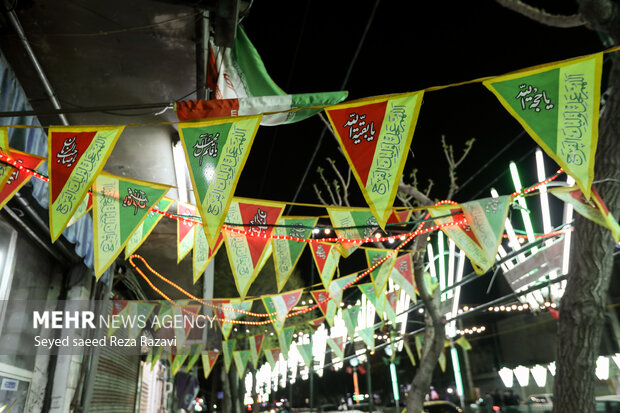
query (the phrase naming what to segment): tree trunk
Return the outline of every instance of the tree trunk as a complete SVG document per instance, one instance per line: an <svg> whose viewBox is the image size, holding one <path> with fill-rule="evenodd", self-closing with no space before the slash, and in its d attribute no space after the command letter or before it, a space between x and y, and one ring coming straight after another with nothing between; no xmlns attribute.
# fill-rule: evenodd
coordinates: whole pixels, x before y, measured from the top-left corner
<svg viewBox="0 0 620 413"><path fill-rule="evenodd" d="M424 348L420 362L413 380L411 384L411 390L408 395L407 402L407 412L422 412L425 396L429 390L431 383L433 372L437 365L438 360L444 346L445 336L445 322L439 311L440 293L437 287L433 295L427 290L423 274L423 260L426 242L426 237L420 236L414 240L414 275L416 284L425 308L425 320L426 324Z"/></svg>
<svg viewBox="0 0 620 413"><path fill-rule="evenodd" d="M225 367L222 362L220 370L220 375L222 383L223 394L222 407L221 411L226 412L232 412L232 396L230 383L228 374L226 371Z"/></svg>
<svg viewBox="0 0 620 413"><path fill-rule="evenodd" d="M606 298L612 271L614 243L609 230L577 215L575 221L575 228L571 250L571 266L567 279L566 289L561 302L557 346L557 370L555 383L553 412L595 412L594 392L596 380L595 369L604 324ZM620 63L615 59L609 78L609 96L599 123L599 141L596 156L595 181L605 181L595 184L596 188L614 216L618 218L620 210L620 101Z"/></svg>

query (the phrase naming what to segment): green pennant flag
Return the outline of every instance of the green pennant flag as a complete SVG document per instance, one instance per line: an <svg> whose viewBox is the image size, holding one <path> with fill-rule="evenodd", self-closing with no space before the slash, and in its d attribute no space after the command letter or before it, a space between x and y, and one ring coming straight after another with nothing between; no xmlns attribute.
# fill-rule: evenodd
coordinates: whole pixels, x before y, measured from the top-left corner
<svg viewBox="0 0 620 413"><path fill-rule="evenodd" d="M203 226L209 245L213 248L220 233L239 178L246 161L262 116L254 116L218 119L199 122L178 123L179 136L184 148L188 167L193 186L198 209L202 218Z"/></svg>
<svg viewBox="0 0 620 413"><path fill-rule="evenodd" d="M223 350L225 369L227 373L230 369L231 364L233 355L232 356L236 342L235 338L231 340L226 340L222 341L222 348Z"/></svg>
<svg viewBox="0 0 620 413"><path fill-rule="evenodd" d="M574 177L579 187L589 200L590 190L594 174L594 163L598 137L598 126L603 52L587 56L549 64L490 79L482 83L499 99L502 105L516 119L543 150L569 174Z"/></svg>
<svg viewBox="0 0 620 413"><path fill-rule="evenodd" d="M382 229L389 219L398 188L398 184L402 175L422 101L423 91L402 94L373 97L331 106L324 110L327 115L345 156L368 204Z"/></svg>
<svg viewBox="0 0 620 413"><path fill-rule="evenodd" d="M350 239L360 239L372 237L379 227L377 220L371 211L367 208L355 208L329 207L326 208L333 226L337 229L335 231L339 238ZM340 242L339 249L342 255L345 259L360 246L360 243Z"/></svg>
<svg viewBox="0 0 620 413"><path fill-rule="evenodd" d="M320 275L322 282L326 289L328 288L331 281L338 266L340 254L334 244L326 243L310 243L312 254Z"/></svg>
<svg viewBox="0 0 620 413"><path fill-rule="evenodd" d="M195 237L192 266L193 266L193 280L194 284L198 281L205 271L207 267L222 245L224 239L222 233L217 239L214 247L212 248L208 245L204 231L196 230L194 235Z"/></svg>
<svg viewBox="0 0 620 413"><path fill-rule="evenodd" d="M220 352L218 351L214 351L208 350L210 351L202 351L202 361L204 378L207 379L209 376L219 356Z"/></svg>
<svg viewBox="0 0 620 413"><path fill-rule="evenodd" d="M353 282L357 278L358 274L354 273L349 275L332 280L329 286L328 290L332 298L337 307L340 306L342 299L343 291L345 287Z"/></svg>
<svg viewBox="0 0 620 413"><path fill-rule="evenodd" d="M177 201L177 214L184 219L177 219L177 263L180 263L194 247L196 227L198 226L195 221L197 213L195 205L184 203Z"/></svg>
<svg viewBox="0 0 620 413"><path fill-rule="evenodd" d="M186 368L186 372L190 372L192 368L201 356L203 344L195 344L190 346L190 355Z"/></svg>
<svg viewBox="0 0 620 413"><path fill-rule="evenodd" d="M167 186L125 178L101 172L95 180L93 187L93 228L95 244L94 249L94 270L96 278L99 279L120 253L128 241L130 236L145 219L150 208L157 204L169 189Z"/></svg>
<svg viewBox="0 0 620 413"><path fill-rule="evenodd" d="M393 323L396 323L396 317L397 309L396 308L400 293L400 290L395 290L384 294L383 299L385 300L383 307L388 319Z"/></svg>
<svg viewBox="0 0 620 413"><path fill-rule="evenodd" d="M452 205L445 205L429 208L429 212L433 218L451 214L455 214L447 217L435 219L436 224L442 224L459 221L466 219L467 223L463 225L451 225L443 227L442 231L463 251L470 260L475 271L479 274L483 274L493 266L498 248L502 240L505 222L512 197L508 195L494 198L488 198L467 202L460 205L460 209Z"/></svg>
<svg viewBox="0 0 620 413"><path fill-rule="evenodd" d="M297 344L296 347L302 359L307 367L310 368L311 366L313 353L312 355L312 343L308 343L306 344Z"/></svg>
<svg viewBox="0 0 620 413"><path fill-rule="evenodd" d="M392 271L390 277L396 284L400 286L414 303L417 303L417 299L416 288L413 271L412 253L407 253L396 258L396 260Z"/></svg>
<svg viewBox="0 0 620 413"><path fill-rule="evenodd" d="M245 297L252 283L258 275L270 251L271 241L270 237L274 229L273 225L279 220L286 204L239 198L234 198L230 204L226 218L226 223L237 224L248 224L252 226L244 227L248 235L232 231L224 231L224 235L229 261L237 289L242 299Z"/></svg>
<svg viewBox="0 0 620 413"><path fill-rule="evenodd" d="M457 344L461 346L464 351L468 351L472 349L471 345L467 339L463 336L460 337L460 338L454 341Z"/></svg>
<svg viewBox="0 0 620 413"><path fill-rule="evenodd" d="M282 239L273 239L272 242L278 292L282 290L293 271L307 243ZM312 232L312 228L316 226L319 218L311 217L281 217L277 225L284 225L287 227L277 227L273 234L277 236L285 236L306 239L310 238Z"/></svg>
<svg viewBox="0 0 620 413"><path fill-rule="evenodd" d="M251 336L248 338L250 346L250 350L251 360L255 369L257 367L261 352L264 339L264 334L259 334L257 335Z"/></svg>
<svg viewBox="0 0 620 413"><path fill-rule="evenodd" d="M174 320L182 320L182 322L174 322L174 329L177 341L177 347L182 347L190 334L194 325L191 321L192 318L199 315L202 308L201 304L192 303L191 300L176 300L177 306L173 306L172 308Z"/></svg>
<svg viewBox="0 0 620 413"><path fill-rule="evenodd" d="M355 337L355 331L358 324L358 320L359 314L361 308L358 304L354 306L343 310L342 313L342 317L344 321L348 334L350 340L353 340Z"/></svg>
<svg viewBox="0 0 620 413"><path fill-rule="evenodd" d="M403 339L404 347L409 358L412 364L412 366L416 366L416 363L415 358L411 349L410 345L408 341L408 337L404 337Z"/></svg>
<svg viewBox="0 0 620 413"><path fill-rule="evenodd" d="M169 303L165 302L160 302L160 308L158 314L153 318L155 318L153 323L155 331L159 330L162 326L170 320L173 320L174 313L172 307Z"/></svg>
<svg viewBox="0 0 620 413"><path fill-rule="evenodd" d="M163 352L164 348L163 346L159 346L157 347L152 349L151 354L151 361L150 359L151 365L151 370L153 369L155 365L159 360L160 359Z"/></svg>
<svg viewBox="0 0 620 413"><path fill-rule="evenodd" d="M128 304L130 314L133 320L139 320L143 319L146 322L153 311L157 304L145 302L137 301L130 301ZM136 339L140 334L144 327L140 322L131 323L131 321L128 325L128 338L132 339Z"/></svg>
<svg viewBox="0 0 620 413"><path fill-rule="evenodd" d="M275 368L275 364L277 360L278 360L281 353L281 352L280 348L271 348L269 349L265 349L265 355L268 362L269 363L272 370Z"/></svg>
<svg viewBox="0 0 620 413"><path fill-rule="evenodd" d="M329 293L325 290L315 290L310 292L315 300L329 325L333 327L334 320L338 307L333 300L329 297Z"/></svg>
<svg viewBox="0 0 620 413"><path fill-rule="evenodd" d="M340 337L335 337L333 338L331 337L327 339L327 343L332 350L338 358L339 360L343 360L344 358L344 348L346 344L343 338L344 337L338 336ZM353 340L353 338L350 338L351 343Z"/></svg>
<svg viewBox="0 0 620 413"><path fill-rule="evenodd" d="M294 330L294 325L289 327L283 328L281 332L277 334L281 352L284 357L287 358L291 343L293 338Z"/></svg>
<svg viewBox="0 0 620 413"><path fill-rule="evenodd" d="M375 265L383 259L389 256L388 258L370 273L373 285L374 285L377 295L382 295L385 291L388 280L394 266L397 255L394 250L390 250L371 248L366 248L365 250L367 262L369 268Z"/></svg>
<svg viewBox="0 0 620 413"><path fill-rule="evenodd" d="M268 313L274 314L270 316L274 328L277 332L281 331L284 326L286 320L286 316L289 312L298 302L303 292L303 289L297 290L277 295L266 296L262 296L263 303Z"/></svg>
<svg viewBox="0 0 620 413"><path fill-rule="evenodd" d="M248 362L250 358L250 350L241 350L233 352L233 356L239 377L239 378L243 378Z"/></svg>
<svg viewBox="0 0 620 413"><path fill-rule="evenodd" d="M357 330L358 335L360 336L367 347L370 351L374 351L375 347L374 334L374 326L371 326L366 328Z"/></svg>
<svg viewBox="0 0 620 413"><path fill-rule="evenodd" d="M383 310L384 303L383 296L379 297L377 295L373 283L367 283L363 284L359 284L358 287L374 307L376 312L381 319L385 318L384 317L384 308Z"/></svg>
<svg viewBox="0 0 620 413"><path fill-rule="evenodd" d="M182 348L176 355L172 355L171 370L171 375L175 377L176 374L180 369L188 357L191 351L187 348Z"/></svg>
<svg viewBox="0 0 620 413"><path fill-rule="evenodd" d="M245 316L243 312L249 312L252 306L252 301L242 301L238 299L217 299L212 301L215 306L216 315L221 328L222 334L224 339L228 339L233 327L233 321ZM231 320L229 321L223 321L225 320Z"/></svg>
<svg viewBox="0 0 620 413"><path fill-rule="evenodd" d="M163 214L156 212L156 210L166 212L174 201L168 198L164 197L148 212L147 216L143 222L134 232L129 239L125 249L125 259L129 258L143 243L151 233L159 221L163 218Z"/></svg>
<svg viewBox="0 0 620 413"><path fill-rule="evenodd" d="M419 333L414 336L415 346L416 344L416 350L418 355L418 359L421 359L422 350L423 350L424 337L424 333Z"/></svg>
<svg viewBox="0 0 620 413"><path fill-rule="evenodd" d="M446 368L446 362L445 347L444 347L441 352L439 356L438 361L439 364L442 372L445 372Z"/></svg>

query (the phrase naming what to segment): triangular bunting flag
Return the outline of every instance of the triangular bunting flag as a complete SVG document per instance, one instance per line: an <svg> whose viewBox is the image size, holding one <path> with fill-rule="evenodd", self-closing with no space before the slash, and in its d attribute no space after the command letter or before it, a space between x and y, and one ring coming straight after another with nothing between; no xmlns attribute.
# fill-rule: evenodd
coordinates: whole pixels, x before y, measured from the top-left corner
<svg viewBox="0 0 620 413"><path fill-rule="evenodd" d="M165 302L161 302L158 314L154 317L157 317L157 323L154 322L154 327L155 331L159 330L166 321L167 319L172 320L174 315L172 307L169 303Z"/></svg>
<svg viewBox="0 0 620 413"><path fill-rule="evenodd" d="M298 302L304 289L297 290L277 295L266 296L262 296L263 303L268 313L273 314L269 317L272 321L273 326L276 331L281 331L286 321L285 317L289 312Z"/></svg>
<svg viewBox="0 0 620 413"><path fill-rule="evenodd" d="M261 353L262 347L264 340L264 334L259 334L257 335L251 336L248 338L250 346L250 352L252 364L256 369Z"/></svg>
<svg viewBox="0 0 620 413"><path fill-rule="evenodd" d="M223 244L223 236L221 233L216 241L215 246L210 249L203 231L202 232L199 227L195 232L195 239L193 255L193 280L194 284L200 279L212 259L217 253Z"/></svg>
<svg viewBox="0 0 620 413"><path fill-rule="evenodd" d="M235 338L231 340L226 340L222 341L222 346L223 350L225 369L227 373L230 369L230 366L232 361L234 348L236 343L236 342Z"/></svg>
<svg viewBox="0 0 620 413"><path fill-rule="evenodd" d="M88 212L92 209L93 201L92 192L88 192L87 196L83 200L78 207L68 222L67 227L72 225L80 219Z"/></svg>
<svg viewBox="0 0 620 413"><path fill-rule="evenodd" d="M401 290L395 290L384 295L385 299L384 310L386 313L388 318L392 323L396 323L396 318L397 312L396 308L399 297Z"/></svg>
<svg viewBox="0 0 620 413"><path fill-rule="evenodd" d="M164 215L156 211L166 212L174 201L168 198L164 197L149 211L144 221L131 236L125 249L125 257L127 258L133 254L142 244L154 229L158 222L162 219Z"/></svg>
<svg viewBox="0 0 620 413"><path fill-rule="evenodd" d="M128 241L130 236L145 219L150 208L157 203L170 188L167 186L120 177L103 172L98 175L93 186L93 201L94 205L93 228L95 242L94 251L94 270L96 278L99 279L103 273L118 256ZM54 207L50 207L50 214L54 215ZM63 222L62 230L68 220ZM65 218L59 218L62 222Z"/></svg>
<svg viewBox="0 0 620 413"><path fill-rule="evenodd" d="M233 321L242 317L244 313L250 311L252 305L252 301L241 301L241 299L219 299L217 300L213 300L213 304L216 305L215 311L221 328L224 339L227 339L233 327ZM223 320L229 320L232 322L227 322Z"/></svg>
<svg viewBox="0 0 620 413"><path fill-rule="evenodd" d="M422 356L421 356L423 348L424 338L424 333L419 333L414 336L415 346L416 344L416 350L418 355L418 359L421 359Z"/></svg>
<svg viewBox="0 0 620 413"><path fill-rule="evenodd" d="M294 269L307 243L282 239L272 239L274 261L276 272L276 276L278 291L281 291ZM318 218L310 217L283 217L278 221L278 225L283 225L286 227L277 227L273 233L277 236L286 236L307 239L310 237L313 228L318 221Z"/></svg>
<svg viewBox="0 0 620 413"><path fill-rule="evenodd" d="M394 266L397 254L394 250L390 250L371 248L366 248L365 250L367 262L369 268L374 266L384 258L389 257L370 273L373 285L378 296L384 294L388 280Z"/></svg>
<svg viewBox="0 0 620 413"><path fill-rule="evenodd" d="M239 377L239 378L243 378L247 364L250 358L250 350L241 350L233 352L233 356Z"/></svg>
<svg viewBox="0 0 620 413"><path fill-rule="evenodd" d="M0 127L0 155L10 157L10 152L8 138L8 129L5 127ZM4 163L0 162L0 189L8 179L11 174L11 167Z"/></svg>
<svg viewBox="0 0 620 413"><path fill-rule="evenodd" d="M445 372L446 368L446 362L445 347L444 347L441 352L439 356L438 361L439 364L442 372Z"/></svg>
<svg viewBox="0 0 620 413"><path fill-rule="evenodd" d="M323 316L324 317L319 317L311 320L307 322L307 325L314 331L316 331L325 321L325 317Z"/></svg>
<svg viewBox="0 0 620 413"><path fill-rule="evenodd" d="M333 279L329 286L328 290L333 300L337 307L340 306L342 299L343 291L345 287L353 282L357 278L358 274L354 273L346 276L335 279Z"/></svg>
<svg viewBox="0 0 620 413"><path fill-rule="evenodd" d="M311 367L313 354L312 353L312 343L308 343L304 344L297 344L296 346L299 353L305 365L309 368Z"/></svg>
<svg viewBox="0 0 620 413"><path fill-rule="evenodd" d="M130 311L129 301L124 300L120 300L114 299L112 303L112 316L123 321L123 317L127 317L131 314ZM120 327L122 323L110 323L110 326L108 327L107 336L108 338L112 336L116 330Z"/></svg>
<svg viewBox="0 0 620 413"><path fill-rule="evenodd" d="M413 212L414 211L410 209L404 210L398 210L394 209L388 220L388 223L391 224L401 223L408 222Z"/></svg>
<svg viewBox="0 0 620 413"><path fill-rule="evenodd" d="M355 336L355 332L358 324L358 319L361 306L355 304L355 306L342 310L342 317L346 327L348 334L350 340L353 340Z"/></svg>
<svg viewBox="0 0 620 413"><path fill-rule="evenodd" d="M616 243L620 242L620 226L607 207L596 190L592 186L592 191L593 199L590 201L586 200L581 190L575 187L559 187L557 188L550 188L549 191L559 199L572 205L577 212L586 218L606 228L610 229Z"/></svg>
<svg viewBox="0 0 620 413"><path fill-rule="evenodd" d="M379 297L377 295L373 283L367 283L358 285L358 287L374 307L376 312L382 320L384 317L384 310L383 308L384 304L384 300L382 300L383 296Z"/></svg>
<svg viewBox="0 0 620 413"><path fill-rule="evenodd" d="M293 337L295 326L283 328L281 332L277 334L281 352L285 358L287 358L290 347Z"/></svg>
<svg viewBox="0 0 620 413"><path fill-rule="evenodd" d="M265 349L265 356L267 360L270 365L271 369L274 369L276 361L278 360L281 352L280 348L271 348L269 349Z"/></svg>
<svg viewBox="0 0 620 413"><path fill-rule="evenodd" d="M457 344L461 346L464 351L472 350L471 349L471 345L467 339L463 336L460 337L460 338L454 341Z"/></svg>
<svg viewBox="0 0 620 413"><path fill-rule="evenodd" d="M188 357L190 353L190 348L183 348L179 351L177 348L177 353L171 355L172 360L171 365L171 375L174 377L183 365L185 361Z"/></svg>
<svg viewBox="0 0 620 413"><path fill-rule="evenodd" d="M416 363L415 358L411 349L410 345L408 341L408 337L404 337L403 339L404 347L412 365L412 366L416 366Z"/></svg>
<svg viewBox="0 0 620 413"><path fill-rule="evenodd" d="M392 272L390 273L390 277L409 297L415 304L417 302L415 280L414 281L413 268L412 253L407 253L396 258L396 260Z"/></svg>
<svg viewBox="0 0 620 413"><path fill-rule="evenodd" d="M447 226L441 229L469 258L475 271L479 274L483 274L493 266L498 248L501 242L509 206L512 198L508 195L495 198L488 198L467 202L460 205L462 210L455 206L445 205L429 208L430 216L435 217L455 214L434 220L437 224L441 224L459 221L465 218L468 223L461 225L453 225Z"/></svg>
<svg viewBox="0 0 620 413"><path fill-rule="evenodd" d="M327 338L327 343L332 350L333 350L335 354L338 359L343 360L344 356L344 348L346 344L342 336L331 338ZM351 342L353 341L353 337L350 337Z"/></svg>
<svg viewBox="0 0 620 413"><path fill-rule="evenodd" d="M180 347L184 345L193 327L192 318L200 314L201 308L201 304L191 304L189 300L180 300L176 302L177 306L172 306L172 310L174 315L174 320L182 320L182 322L175 322L174 325L175 334L177 341L177 346Z"/></svg>
<svg viewBox="0 0 620 413"><path fill-rule="evenodd" d="M320 309L329 325L333 327L334 318L336 314L338 308L334 302L330 297L329 299L329 293L325 290L315 290L310 292Z"/></svg>
<svg viewBox="0 0 620 413"><path fill-rule="evenodd" d="M423 91L410 93L369 98L338 105L325 109L337 138L366 200L381 227L384 228L392 212L392 208L413 135L422 100Z"/></svg>
<svg viewBox="0 0 620 413"><path fill-rule="evenodd" d="M160 360L161 356L163 353L164 348L163 346L159 346L157 347L152 349L152 354L150 362L151 362L151 370L152 370L156 363Z"/></svg>
<svg viewBox="0 0 620 413"><path fill-rule="evenodd" d="M335 230L338 237L346 239L360 239L372 237L379 227L377 220L371 211L366 208L345 208L329 207L326 208L333 226L340 229ZM340 242L339 249L343 256L346 258L360 246L360 243Z"/></svg>
<svg viewBox="0 0 620 413"><path fill-rule="evenodd" d="M358 335L360 336L367 347L370 351L374 351L375 346L374 337L374 328L375 327L371 326L366 328L357 330Z"/></svg>
<svg viewBox="0 0 620 413"><path fill-rule="evenodd" d="M310 244L313 257L319 272L321 280L326 289L328 288L331 281L338 266L340 254L334 244L326 243L312 243Z"/></svg>
<svg viewBox="0 0 620 413"><path fill-rule="evenodd" d="M129 309L129 314L132 316L128 325L128 338L133 339L138 337L145 326L140 322L135 320L148 320L151 314L157 305L158 304L153 303L138 301L130 301L128 305Z"/></svg>
<svg viewBox="0 0 620 413"><path fill-rule="evenodd" d="M195 206L191 204L183 203L177 200L177 211L178 215L188 220L180 219L177 220L177 263L184 259L193 248L195 240L195 234L197 223L193 221L195 216L198 214Z"/></svg>
<svg viewBox="0 0 620 413"><path fill-rule="evenodd" d="M13 195L19 191L29 180L31 178L30 174L16 168L8 167L8 178L4 180L4 186L2 180L3 171L0 171L0 209L11 199ZM32 170L36 170L45 159L38 156L25 153L15 150L11 150L10 157L13 161L18 163L23 167ZM0 169L7 165L1 164Z"/></svg>
<svg viewBox="0 0 620 413"><path fill-rule="evenodd" d="M118 138L123 130L124 126L80 126L78 127L49 127L48 134L49 206L49 224L51 238L53 242L61 235L66 226L104 166ZM123 198L128 192L115 193Z"/></svg>
<svg viewBox="0 0 620 413"><path fill-rule="evenodd" d="M185 150L186 158L199 212L202 218L203 226L209 245L213 248L220 233L239 178L246 161L261 119L260 115L258 116L219 119L209 121L180 123L178 128L181 141Z"/></svg>
<svg viewBox="0 0 620 413"><path fill-rule="evenodd" d="M202 361L204 378L207 379L209 376L219 356L220 352L218 351L212 351L202 351Z"/></svg>
<svg viewBox="0 0 620 413"><path fill-rule="evenodd" d="M263 258L268 251L267 247L270 242L270 236L274 229L273 225L279 220L284 208L284 204L265 201L258 202L254 200L239 198L234 198L229 207L226 222L233 224L251 224L243 227L248 235L230 231L224 231L224 236L231 268L240 297L245 297L252 283L261 269L260 264L264 265Z"/></svg>
<svg viewBox="0 0 620 413"><path fill-rule="evenodd" d="M556 161L567 173L574 177L579 187L589 200L594 172L594 161L598 138L598 124L603 53L549 64L530 70L522 70L518 72L484 81L483 84L498 98L500 102L552 159Z"/></svg>
<svg viewBox="0 0 620 413"><path fill-rule="evenodd" d="M192 368L201 356L203 344L195 344L190 347L190 356L188 360L186 368L186 372L190 372Z"/></svg>

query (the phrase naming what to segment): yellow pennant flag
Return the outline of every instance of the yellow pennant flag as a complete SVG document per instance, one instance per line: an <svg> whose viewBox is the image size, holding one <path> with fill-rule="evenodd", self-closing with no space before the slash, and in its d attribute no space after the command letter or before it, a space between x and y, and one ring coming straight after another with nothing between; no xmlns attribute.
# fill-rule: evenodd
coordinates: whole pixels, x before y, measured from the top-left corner
<svg viewBox="0 0 620 413"><path fill-rule="evenodd" d="M50 127L48 133L49 202L49 224L52 243L61 235L66 226L104 166L115 144L123 130L124 126L90 126L68 127Z"/></svg>
<svg viewBox="0 0 620 413"><path fill-rule="evenodd" d="M10 153L8 139L8 129L5 127L0 127L0 155L10 157ZM0 187L1 189L9 178L11 173L11 167L4 163L0 162Z"/></svg>
<svg viewBox="0 0 620 413"><path fill-rule="evenodd" d="M0 209L2 209L7 202L30 180L31 175L16 168L9 167L10 171L8 178L4 184L0 183ZM11 150L10 156L12 160L27 169L34 170L38 168L45 158L29 154L16 150ZM3 164L1 164L0 167L1 169Z"/></svg>

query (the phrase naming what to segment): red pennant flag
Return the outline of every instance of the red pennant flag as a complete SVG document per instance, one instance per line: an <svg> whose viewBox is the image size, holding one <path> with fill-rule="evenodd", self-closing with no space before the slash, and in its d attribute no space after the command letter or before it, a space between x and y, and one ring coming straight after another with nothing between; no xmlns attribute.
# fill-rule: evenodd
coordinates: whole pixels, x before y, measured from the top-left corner
<svg viewBox="0 0 620 413"><path fill-rule="evenodd" d="M9 168L11 169L9 177L4 186L0 186L0 209L11 199L13 195L19 191L28 181L31 177L31 175L25 171L21 171L17 168ZM11 159L24 168L34 170L38 168L45 158L11 149L10 154Z"/></svg>

